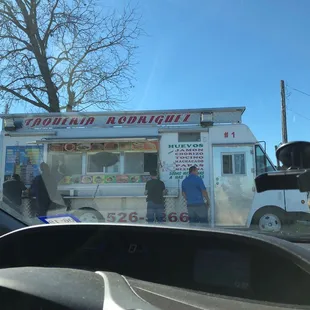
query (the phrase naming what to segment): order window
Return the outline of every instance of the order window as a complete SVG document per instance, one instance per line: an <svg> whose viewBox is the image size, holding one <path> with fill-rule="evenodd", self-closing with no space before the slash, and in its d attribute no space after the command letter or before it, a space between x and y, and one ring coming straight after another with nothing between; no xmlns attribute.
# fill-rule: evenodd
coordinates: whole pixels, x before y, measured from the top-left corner
<svg viewBox="0 0 310 310"><path fill-rule="evenodd" d="M144 153L144 172L151 172L153 170L157 170L158 164L158 157L157 153Z"/></svg>
<svg viewBox="0 0 310 310"><path fill-rule="evenodd" d="M127 174L133 174L138 173L143 174L157 169L157 153L144 153L140 152L138 153L125 153L124 156L124 173Z"/></svg>
<svg viewBox="0 0 310 310"><path fill-rule="evenodd" d="M245 154L243 153L234 153L232 154L222 154L222 174L225 175L232 175L236 174L239 175L246 174L246 169Z"/></svg>
<svg viewBox="0 0 310 310"><path fill-rule="evenodd" d="M144 153L125 153L124 162L124 170L125 174L140 173L144 173Z"/></svg>
<svg viewBox="0 0 310 310"><path fill-rule="evenodd" d="M82 154L80 153L70 153L66 154L54 152L52 152L48 154L47 162L50 168L52 173L56 172L65 175L82 174Z"/></svg>
<svg viewBox="0 0 310 310"><path fill-rule="evenodd" d="M91 143L78 146L72 143L67 145L64 144L50 144L48 147L48 156L47 161L58 180L63 176L81 175L88 174L112 174L116 175L131 174L138 174L142 175L150 173L153 170L157 170L158 166L158 150L155 144L151 142L147 143L135 143L128 142L122 143L107 144L109 150L105 150L105 143L91 144ZM68 146L72 146L68 151Z"/></svg>
<svg viewBox="0 0 310 310"><path fill-rule="evenodd" d="M120 155L119 153L107 152L100 152L92 154L88 154L87 159L87 172L90 173L102 173L119 174L121 169L120 168Z"/></svg>

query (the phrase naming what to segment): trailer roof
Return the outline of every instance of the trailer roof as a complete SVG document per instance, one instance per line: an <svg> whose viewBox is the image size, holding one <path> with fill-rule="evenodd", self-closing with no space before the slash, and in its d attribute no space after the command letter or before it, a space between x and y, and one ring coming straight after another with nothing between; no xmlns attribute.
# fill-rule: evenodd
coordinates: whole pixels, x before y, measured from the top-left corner
<svg viewBox="0 0 310 310"><path fill-rule="evenodd" d="M151 114L158 113L163 114L180 113L178 114L189 113L206 113L219 112L217 113L226 112L238 112L242 115L246 109L246 107L224 107L220 108L216 108L186 109L180 109L158 110L147 110L115 111L111 111L89 112L69 112L51 113L45 112L47 113L27 113L5 114L0 114L0 118L4 119L17 118L41 117L45 117L49 115L53 117L61 117L68 116L66 117L79 116L103 116L116 115L114 116L121 115L128 115Z"/></svg>

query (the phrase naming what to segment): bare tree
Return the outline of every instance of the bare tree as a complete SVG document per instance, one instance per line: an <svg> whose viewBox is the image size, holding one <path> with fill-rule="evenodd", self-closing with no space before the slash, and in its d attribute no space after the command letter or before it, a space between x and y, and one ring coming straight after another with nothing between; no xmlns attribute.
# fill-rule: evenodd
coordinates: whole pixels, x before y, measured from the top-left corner
<svg viewBox="0 0 310 310"><path fill-rule="evenodd" d="M64 109L68 111L75 109L82 110L95 105L101 109L109 109L124 101L134 79L135 53L137 40L141 33L140 20L136 10L127 6L121 14L104 9L100 9L93 0L0 0L0 99L3 104L14 104L24 102L31 106L51 112L58 112Z"/></svg>

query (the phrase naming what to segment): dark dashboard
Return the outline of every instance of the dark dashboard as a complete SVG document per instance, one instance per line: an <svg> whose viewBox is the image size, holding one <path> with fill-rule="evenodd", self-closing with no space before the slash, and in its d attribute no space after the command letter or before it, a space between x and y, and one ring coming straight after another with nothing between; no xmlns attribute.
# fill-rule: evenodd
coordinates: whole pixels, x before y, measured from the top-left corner
<svg viewBox="0 0 310 310"><path fill-rule="evenodd" d="M259 235L224 231L181 229L141 226L76 224L78 225L56 225L36 226L8 234L0 238L0 267L4 268L30 266L71 268L89 271L102 270L106 272L114 272L130 278L203 293L212 293L267 302L287 304L310 305L309 289L310 285L310 261L308 251L283 240Z"/></svg>

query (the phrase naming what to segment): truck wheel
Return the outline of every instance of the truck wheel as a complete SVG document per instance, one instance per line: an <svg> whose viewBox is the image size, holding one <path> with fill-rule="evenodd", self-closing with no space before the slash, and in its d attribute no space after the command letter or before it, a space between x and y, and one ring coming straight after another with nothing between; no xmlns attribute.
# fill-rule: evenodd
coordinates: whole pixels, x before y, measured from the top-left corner
<svg viewBox="0 0 310 310"><path fill-rule="evenodd" d="M253 219L252 224L257 225L259 230L263 232L278 232L282 230L284 222L284 212L279 209L275 207L270 207L272 208L264 208L261 210L259 210Z"/></svg>
<svg viewBox="0 0 310 310"><path fill-rule="evenodd" d="M105 220L102 214L98 211L94 209L90 208L82 208L73 212L72 214L78 218L81 222L88 223L95 223L102 222Z"/></svg>

